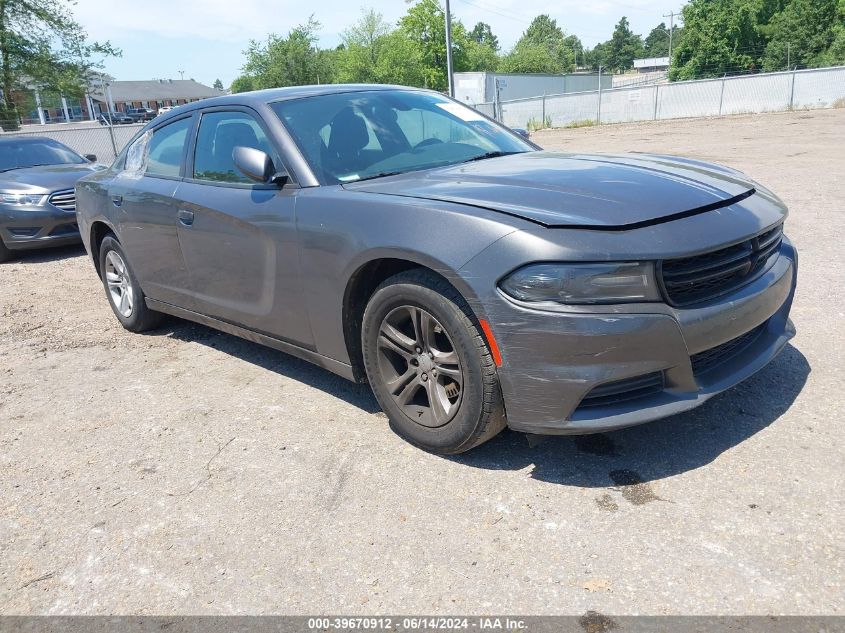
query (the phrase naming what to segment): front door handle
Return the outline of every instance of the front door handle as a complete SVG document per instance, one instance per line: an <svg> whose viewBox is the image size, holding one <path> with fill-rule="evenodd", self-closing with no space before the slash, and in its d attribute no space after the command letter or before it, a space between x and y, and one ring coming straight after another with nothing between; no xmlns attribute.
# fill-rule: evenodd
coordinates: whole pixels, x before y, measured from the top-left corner
<svg viewBox="0 0 845 633"><path fill-rule="evenodd" d="M111 199L114 206L117 207L121 207L123 200L123 199L122 195L113 195Z"/></svg>
<svg viewBox="0 0 845 633"><path fill-rule="evenodd" d="M192 225L194 221L194 213L188 210L180 209L177 214L180 223L186 226Z"/></svg>

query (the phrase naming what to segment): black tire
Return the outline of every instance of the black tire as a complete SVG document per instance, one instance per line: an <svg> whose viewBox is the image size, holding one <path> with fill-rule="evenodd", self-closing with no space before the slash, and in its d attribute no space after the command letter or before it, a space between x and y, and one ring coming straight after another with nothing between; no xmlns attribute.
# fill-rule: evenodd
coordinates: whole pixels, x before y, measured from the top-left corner
<svg viewBox="0 0 845 633"><path fill-rule="evenodd" d="M12 250L8 249L0 238L0 262L4 262L9 261L14 258L15 254Z"/></svg>
<svg viewBox="0 0 845 633"><path fill-rule="evenodd" d="M494 437L506 426L505 411L495 364L477 320L466 301L447 281L428 270L418 269L400 273L386 280L375 290L366 307L362 327L362 346L365 369L372 388L394 431L407 441L429 452L440 454L455 454L467 451ZM435 385L422 372L437 374L432 361L424 358L426 345L420 354L415 346L409 357L406 346L424 326L417 327L416 314L432 327L432 334L440 343L432 342L433 358L457 358L458 381L441 385L439 381L450 381L443 367ZM406 310L409 317L407 322L412 325L399 351L386 336L382 326L399 326ZM454 395L455 401L449 400L450 409L437 420L431 392ZM390 382L403 395L410 389L416 389L412 402L401 404L402 397L391 394ZM428 410L421 402L429 402Z"/></svg>
<svg viewBox="0 0 845 633"><path fill-rule="evenodd" d="M100 272L107 299L115 315L126 330L138 333L153 329L162 324L165 315L150 309L146 306L144 294L133 272L121 245L114 236L109 235L104 238L100 246L99 256L100 260ZM125 268L125 275L120 275L121 283L131 290L131 307L128 313L122 311L110 287L109 270L113 268L108 255L112 252L116 253Z"/></svg>

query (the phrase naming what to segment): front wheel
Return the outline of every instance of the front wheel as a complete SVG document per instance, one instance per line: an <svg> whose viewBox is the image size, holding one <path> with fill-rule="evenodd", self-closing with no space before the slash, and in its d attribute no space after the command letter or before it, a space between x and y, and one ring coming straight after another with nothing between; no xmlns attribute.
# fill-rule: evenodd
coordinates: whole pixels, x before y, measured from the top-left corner
<svg viewBox="0 0 845 633"><path fill-rule="evenodd" d="M160 325L164 317L161 313L153 311L146 306L144 294L130 266L120 243L113 236L108 236L103 239L100 249L100 269L103 283L109 303L114 313L125 329L138 333L152 329Z"/></svg>
<svg viewBox="0 0 845 633"><path fill-rule="evenodd" d="M369 382L394 431L409 442L434 453L451 454L465 452L495 436L506 425L502 397L494 362L476 320L464 298L445 280L428 271L412 270L393 276L378 287L365 308L362 331L364 362Z"/></svg>

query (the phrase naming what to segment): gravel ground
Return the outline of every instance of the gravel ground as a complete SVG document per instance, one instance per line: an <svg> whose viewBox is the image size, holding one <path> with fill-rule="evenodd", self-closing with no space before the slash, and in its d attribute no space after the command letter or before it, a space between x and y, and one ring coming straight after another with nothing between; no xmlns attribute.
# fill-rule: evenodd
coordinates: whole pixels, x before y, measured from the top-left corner
<svg viewBox="0 0 845 633"><path fill-rule="evenodd" d="M800 285L793 314L799 334L777 361L748 381L691 413L609 435L550 439L532 448L520 434L508 432L464 457L440 458L412 448L391 433L370 392L296 359L200 326L175 321L151 335L129 335L114 320L90 262L78 248L30 254L0 270L0 614L430 613L618 614L843 614L843 571L843 340L842 175L845 171L845 110L837 110L543 132L534 137L545 147L584 151L653 151L693 156L732 165L774 188L792 208L787 230L801 251Z"/></svg>

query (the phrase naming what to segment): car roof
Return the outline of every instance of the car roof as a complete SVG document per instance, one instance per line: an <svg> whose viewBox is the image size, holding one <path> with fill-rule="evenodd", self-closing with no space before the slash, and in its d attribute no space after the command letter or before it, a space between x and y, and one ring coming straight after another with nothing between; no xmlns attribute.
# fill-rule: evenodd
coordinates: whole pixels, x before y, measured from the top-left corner
<svg viewBox="0 0 845 633"><path fill-rule="evenodd" d="M316 85L296 86L259 90L203 99L192 103L181 105L167 113L167 120L172 116L182 116L187 112L202 108L230 105L256 105L270 103L281 100L344 93L381 90L383 91L392 90L433 92L425 89L397 85L375 84L324 84Z"/></svg>
<svg viewBox="0 0 845 633"><path fill-rule="evenodd" d="M39 142L60 143L49 137L12 134L7 135L5 134L0 134L0 143L32 143Z"/></svg>

